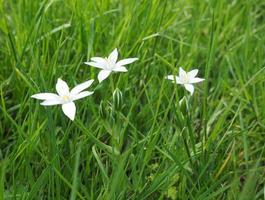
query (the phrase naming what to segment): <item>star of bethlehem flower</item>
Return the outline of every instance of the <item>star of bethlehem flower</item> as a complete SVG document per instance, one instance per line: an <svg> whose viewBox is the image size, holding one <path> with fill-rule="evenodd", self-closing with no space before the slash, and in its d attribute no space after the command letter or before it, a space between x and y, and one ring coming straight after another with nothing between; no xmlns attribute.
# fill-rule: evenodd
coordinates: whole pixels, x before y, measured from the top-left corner
<svg viewBox="0 0 265 200"><path fill-rule="evenodd" d="M137 58L129 58L118 61L117 62L118 56L118 52L116 48L110 53L110 54L107 58L97 57L93 57L91 58L91 62L85 62L85 64L86 64L93 67L100 68L101 70L98 75L98 79L100 83L101 82L107 78L111 73L112 72L127 72L127 70L124 66L128 64L130 64L139 59Z"/></svg>
<svg viewBox="0 0 265 200"><path fill-rule="evenodd" d="M179 71L179 76L169 75L166 78L170 80L172 80L173 83L175 83L179 84L184 85L185 89L190 92L190 93L192 96L194 92L194 88L193 84L195 83L198 83L204 81L204 79L196 77L196 76L198 73L198 69L190 70L192 71L188 72L184 71L180 66Z"/></svg>
<svg viewBox="0 0 265 200"><path fill-rule="evenodd" d="M66 82L59 78L57 81L56 86L56 90L58 94L52 93L39 93L31 96L31 97L37 99L42 100L44 101L40 104L44 106L62 105L62 109L64 114L69 118L72 120L74 120L76 112L76 107L74 101L88 96L93 94L93 92L87 91L82 91L88 88L93 82L95 80L89 80L76 86L71 90L69 90L69 88Z"/></svg>

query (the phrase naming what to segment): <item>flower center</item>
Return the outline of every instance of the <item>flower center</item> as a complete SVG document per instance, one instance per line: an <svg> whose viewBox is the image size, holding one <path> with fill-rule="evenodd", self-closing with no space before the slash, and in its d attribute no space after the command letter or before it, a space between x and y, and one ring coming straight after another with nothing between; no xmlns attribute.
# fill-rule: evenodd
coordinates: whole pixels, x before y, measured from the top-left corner
<svg viewBox="0 0 265 200"><path fill-rule="evenodd" d="M107 65L106 64L106 69L111 70L113 68L113 64L112 61L107 58L105 58Z"/></svg>
<svg viewBox="0 0 265 200"><path fill-rule="evenodd" d="M181 78L183 83L186 83L184 84L189 83L189 78L186 72L185 74L183 74Z"/></svg>
<svg viewBox="0 0 265 200"><path fill-rule="evenodd" d="M70 96L66 95L64 95L63 98L64 101L69 101L70 100Z"/></svg>

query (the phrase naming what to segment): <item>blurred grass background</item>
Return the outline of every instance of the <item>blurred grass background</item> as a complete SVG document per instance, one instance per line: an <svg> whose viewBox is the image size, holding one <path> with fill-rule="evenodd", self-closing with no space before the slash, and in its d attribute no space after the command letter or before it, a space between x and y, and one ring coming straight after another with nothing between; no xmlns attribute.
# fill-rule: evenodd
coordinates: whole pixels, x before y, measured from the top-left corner
<svg viewBox="0 0 265 200"><path fill-rule="evenodd" d="M260 0L78 0L0 0L0 177L0 199L183 199L205 200L228 199L252 200L264 198L265 156L264 150L265 134L265 2ZM93 56L106 56L117 46L120 58L138 57L140 61L128 66L128 73L112 74L110 78L100 84L94 82L95 94L77 102L77 117L73 123L64 116L59 106L49 107L40 106L39 102L30 98L32 94L46 91L55 92L56 80L60 77L68 82L71 87L86 80L96 78L99 70L82 64ZM175 85L163 78L169 74L177 74L180 66L187 70L199 68L199 76L207 80L201 84L196 85L195 93L191 98L181 86Z"/></svg>

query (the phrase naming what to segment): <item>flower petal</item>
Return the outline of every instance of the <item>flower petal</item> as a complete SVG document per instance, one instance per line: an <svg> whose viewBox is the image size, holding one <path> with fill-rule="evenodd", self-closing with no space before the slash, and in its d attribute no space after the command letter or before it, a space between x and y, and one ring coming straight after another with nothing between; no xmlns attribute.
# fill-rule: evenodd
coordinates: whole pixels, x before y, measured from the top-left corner
<svg viewBox="0 0 265 200"><path fill-rule="evenodd" d="M95 92L83 91L85 92L81 92L73 97L73 101L76 100L86 97L93 94Z"/></svg>
<svg viewBox="0 0 265 200"><path fill-rule="evenodd" d="M189 80L189 83L198 83L204 81L206 79L198 78L193 78Z"/></svg>
<svg viewBox="0 0 265 200"><path fill-rule="evenodd" d="M44 106L50 106L63 104L63 102L59 99L54 99L52 100L46 100L41 103L40 104Z"/></svg>
<svg viewBox="0 0 265 200"><path fill-rule="evenodd" d="M106 62L106 59L101 57L91 57L93 58L89 58L94 62L98 63L102 63Z"/></svg>
<svg viewBox="0 0 265 200"><path fill-rule="evenodd" d="M66 82L59 78L57 81L56 88L57 93L61 96L69 95L69 88Z"/></svg>
<svg viewBox="0 0 265 200"><path fill-rule="evenodd" d="M186 76L186 71L183 70L181 66L179 69L179 77L183 77Z"/></svg>
<svg viewBox="0 0 265 200"><path fill-rule="evenodd" d="M108 59L113 66L117 61L118 57L118 52L116 47L110 54L108 58Z"/></svg>
<svg viewBox="0 0 265 200"><path fill-rule="evenodd" d="M182 82L180 80L178 76L173 77L175 76L173 75L168 75L166 78L166 79L171 80L174 82L172 83L182 84Z"/></svg>
<svg viewBox="0 0 265 200"><path fill-rule="evenodd" d="M119 66L123 66L134 62L139 59L137 58L126 58L128 59L124 59L117 62L118 67Z"/></svg>
<svg viewBox="0 0 265 200"><path fill-rule="evenodd" d="M87 81L83 83L79 84L72 89L70 93L71 97L72 95L76 95L87 88L92 84L94 80L91 80Z"/></svg>
<svg viewBox="0 0 265 200"><path fill-rule="evenodd" d="M84 62L84 64L94 67L102 69L104 69L106 65L106 62L102 63L104 62L100 63L102 62Z"/></svg>
<svg viewBox="0 0 265 200"><path fill-rule="evenodd" d="M189 72L187 74L190 79L195 77L198 73L198 69L193 69L195 70L192 70Z"/></svg>
<svg viewBox="0 0 265 200"><path fill-rule="evenodd" d="M52 93L37 93L39 94L35 94L30 97L33 98L41 100L51 100L59 98L60 97L56 94Z"/></svg>
<svg viewBox="0 0 265 200"><path fill-rule="evenodd" d="M128 70L123 66L117 66L112 69L112 70L116 72L127 72Z"/></svg>
<svg viewBox="0 0 265 200"><path fill-rule="evenodd" d="M75 117L76 111L76 107L74 103L72 102L68 102L70 103L63 104L62 107L63 112L67 117L73 121Z"/></svg>
<svg viewBox="0 0 265 200"><path fill-rule="evenodd" d="M191 94L192 96L194 91L194 86L191 84L184 84L185 89L189 91Z"/></svg>
<svg viewBox="0 0 265 200"><path fill-rule="evenodd" d="M100 83L101 82L104 80L110 75L111 71L109 70L101 70L98 75L98 79Z"/></svg>
<svg viewBox="0 0 265 200"><path fill-rule="evenodd" d="M174 80L174 76L173 75L169 75L165 77L167 78L166 79L170 80Z"/></svg>

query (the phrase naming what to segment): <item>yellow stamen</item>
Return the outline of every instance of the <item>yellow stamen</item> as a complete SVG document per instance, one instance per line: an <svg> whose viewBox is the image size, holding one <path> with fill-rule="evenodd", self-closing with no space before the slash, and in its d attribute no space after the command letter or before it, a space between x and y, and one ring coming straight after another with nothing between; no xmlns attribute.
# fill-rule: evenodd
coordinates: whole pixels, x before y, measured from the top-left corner
<svg viewBox="0 0 265 200"><path fill-rule="evenodd" d="M67 95L65 95L64 97L63 95L63 100L67 101L71 98Z"/></svg>

